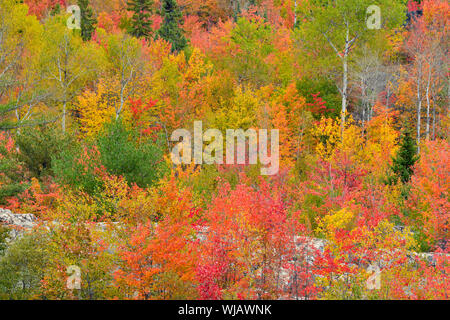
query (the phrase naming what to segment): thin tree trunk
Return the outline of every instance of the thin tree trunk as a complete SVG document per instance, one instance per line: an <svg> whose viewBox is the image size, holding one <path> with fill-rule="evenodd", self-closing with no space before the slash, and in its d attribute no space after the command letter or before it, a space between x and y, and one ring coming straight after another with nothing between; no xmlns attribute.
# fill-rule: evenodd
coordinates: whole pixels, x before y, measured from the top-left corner
<svg viewBox="0 0 450 320"><path fill-rule="evenodd" d="M426 139L429 140L430 138L430 93L431 73L432 69L429 65L427 82L426 93L427 108L426 115L427 113L426 128Z"/></svg>
<svg viewBox="0 0 450 320"><path fill-rule="evenodd" d="M297 21L297 12L296 14L297 6L297 0L294 0L294 29Z"/></svg>
<svg viewBox="0 0 450 320"><path fill-rule="evenodd" d="M365 120L366 114L365 110L366 112L366 108L365 104L363 104L363 108L362 112L363 110L362 117L362 128L365 128Z"/></svg>
<svg viewBox="0 0 450 320"><path fill-rule="evenodd" d="M347 97L348 75L348 59L349 37L349 29L347 25L346 36L346 40L344 53L343 60L343 75L342 96L342 100L341 121L341 138L343 137L345 122L345 118L347 110Z"/></svg>
<svg viewBox="0 0 450 320"><path fill-rule="evenodd" d="M124 76L122 75L121 85L120 92L120 104L119 109L116 109L116 120L118 120L122 111L126 97L125 99L125 92L128 82L124 82Z"/></svg>
<svg viewBox="0 0 450 320"><path fill-rule="evenodd" d="M417 85L417 147L418 145L417 151L419 154L420 150L420 142L421 138L420 134L421 130L421 105L422 101L421 92L421 78L422 74L421 69L421 63L418 70Z"/></svg>
<svg viewBox="0 0 450 320"><path fill-rule="evenodd" d="M63 107L62 124L62 132L65 133L66 129L66 102L64 98Z"/></svg>
<svg viewBox="0 0 450 320"><path fill-rule="evenodd" d="M122 109L124 104L124 99L122 94L121 92L120 101L120 106L118 110L116 110L116 115L115 119L118 120Z"/></svg>
<svg viewBox="0 0 450 320"><path fill-rule="evenodd" d="M363 79L361 79L361 89L362 107L362 126L364 129L365 123L366 118L365 120L367 106L366 101L366 91L365 84Z"/></svg>
<svg viewBox="0 0 450 320"><path fill-rule="evenodd" d="M432 126L432 140L435 140L436 135L435 137L436 120L436 105L434 102L433 107L433 113L432 117L433 115Z"/></svg>
<svg viewBox="0 0 450 320"><path fill-rule="evenodd" d="M21 121L19 120L21 120L20 117L18 110L17 108L15 111L15 112L17 120L17 122L19 125ZM20 126L17 130L17 134L20 134L21 128L20 130Z"/></svg>

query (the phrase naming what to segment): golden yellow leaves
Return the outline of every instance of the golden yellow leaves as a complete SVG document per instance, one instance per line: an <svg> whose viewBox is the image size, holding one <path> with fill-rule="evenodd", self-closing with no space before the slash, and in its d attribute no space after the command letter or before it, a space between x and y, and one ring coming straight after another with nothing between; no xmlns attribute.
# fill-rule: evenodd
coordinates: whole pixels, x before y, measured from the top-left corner
<svg viewBox="0 0 450 320"><path fill-rule="evenodd" d="M355 214L349 209L345 207L341 209L323 217L323 219L319 222L316 232L326 235L327 239L331 240L335 240L335 234L337 230L345 230L349 231L354 227L353 223L355 219Z"/></svg>
<svg viewBox="0 0 450 320"><path fill-rule="evenodd" d="M106 80L101 79L98 84L96 91L88 90L84 91L78 98L76 105L76 108L80 115L80 119L81 131L84 136L88 138L96 136L106 122L110 121L115 113L115 106L119 103L118 96L108 90L109 86Z"/></svg>
<svg viewBox="0 0 450 320"><path fill-rule="evenodd" d="M397 151L396 142L399 133L393 128L393 115L382 113L370 120L365 128L358 126L351 118L345 123L343 134L341 138L341 128L339 120L327 118L322 118L311 130L311 134L316 144L315 148L316 152L323 160L333 162L337 160L338 155L342 154L346 155L351 162L366 170L383 174L389 165L392 155Z"/></svg>
<svg viewBox="0 0 450 320"><path fill-rule="evenodd" d="M256 124L255 111L259 109L261 103L252 90L240 87L236 87L234 92L234 96L231 100L231 104L230 108L221 108L217 113L214 120L214 125L219 129L225 131L226 129L237 128L241 128L245 130L254 127Z"/></svg>
<svg viewBox="0 0 450 320"><path fill-rule="evenodd" d="M316 142L316 152L322 159L326 160L330 160L335 152L340 146L340 127L339 123L335 120L330 118L322 118L317 124L316 126L311 129L311 135L315 138Z"/></svg>
<svg viewBox="0 0 450 320"><path fill-rule="evenodd" d="M188 66L184 76L185 81L190 82L197 82L204 76L210 74L213 68L212 63L206 61L206 57L198 48L194 48L188 62Z"/></svg>

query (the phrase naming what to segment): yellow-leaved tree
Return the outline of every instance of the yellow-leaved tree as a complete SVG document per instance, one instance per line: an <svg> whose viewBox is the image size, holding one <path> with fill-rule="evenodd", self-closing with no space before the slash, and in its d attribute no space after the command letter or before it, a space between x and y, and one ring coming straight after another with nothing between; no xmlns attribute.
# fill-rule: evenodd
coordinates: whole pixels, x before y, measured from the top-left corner
<svg viewBox="0 0 450 320"><path fill-rule="evenodd" d="M76 108L79 114L80 129L83 136L87 138L94 137L102 128L105 123L110 121L115 114L115 111L120 102L118 95L110 90L112 86L108 83L115 80L110 80L100 79L98 84L96 90L86 89L82 94L77 97Z"/></svg>

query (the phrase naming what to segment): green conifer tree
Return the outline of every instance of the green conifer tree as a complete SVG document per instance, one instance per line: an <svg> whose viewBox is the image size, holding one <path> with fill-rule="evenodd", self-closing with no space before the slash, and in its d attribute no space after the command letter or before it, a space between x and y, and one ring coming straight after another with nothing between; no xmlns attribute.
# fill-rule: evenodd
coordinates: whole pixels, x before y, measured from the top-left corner
<svg viewBox="0 0 450 320"><path fill-rule="evenodd" d="M171 43L172 47L172 52L176 52L181 50L185 48L187 44L187 41L182 30L179 25L182 24L182 14L175 0L163 0L162 5L162 9L163 23L158 33L159 37L164 39Z"/></svg>
<svg viewBox="0 0 450 320"><path fill-rule="evenodd" d="M417 147L415 141L411 136L410 132L406 130L403 131L400 143L400 148L396 155L393 159L393 163L391 169L397 179L399 177L402 183L407 183L410 179L413 173L413 167L415 163L418 159L417 152ZM390 177L390 183L394 177Z"/></svg>
<svg viewBox="0 0 450 320"><path fill-rule="evenodd" d="M91 40L93 32L95 31L95 26L97 22L92 9L89 5L89 0L78 0L78 5L80 9L81 13L81 24L80 22L81 30L81 36L84 41L88 41Z"/></svg>
<svg viewBox="0 0 450 320"><path fill-rule="evenodd" d="M153 7L154 3L153 0L129 0L127 3L127 10L134 13L131 19L131 24L129 28L129 33L137 38L141 38L150 39L153 33L151 16L153 12Z"/></svg>

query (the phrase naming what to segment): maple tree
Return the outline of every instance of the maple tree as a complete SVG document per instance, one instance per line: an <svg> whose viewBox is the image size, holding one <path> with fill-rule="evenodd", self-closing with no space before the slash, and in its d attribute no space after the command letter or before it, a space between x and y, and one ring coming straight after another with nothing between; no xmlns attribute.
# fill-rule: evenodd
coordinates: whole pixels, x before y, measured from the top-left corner
<svg viewBox="0 0 450 320"><path fill-rule="evenodd" d="M114 273L115 284L126 298L145 299L177 299L190 297L194 294L192 286L194 282L196 255L198 251L198 240L195 240L194 227L195 216L191 214L195 208L191 201L190 189L179 188L173 176L164 182L162 186L157 189L153 195L154 202L152 206L157 215L153 219L142 222L130 229L130 233L126 243L121 246L118 253L122 261L120 269ZM166 194L164 198L159 197L160 193Z"/></svg>
<svg viewBox="0 0 450 320"><path fill-rule="evenodd" d="M202 298L276 298L293 292L307 294L311 289L306 284L306 276L299 271L298 264L304 263L302 255L298 256L298 261L294 258L296 245L302 242L301 238L296 238L297 232L301 231L302 227L296 220L295 214L290 216L282 201L283 194L281 186L271 186L267 183L261 182L259 190L254 190L245 184L246 179L242 176L243 182L239 183L233 191L226 182L218 191L218 196L212 200L211 206L204 215L208 228L206 233L205 254L198 270L198 277L201 282L199 288ZM299 278L295 288L291 287L289 292L278 280L282 275L283 269L288 273L296 273ZM228 206L234 202L236 206Z"/></svg>
<svg viewBox="0 0 450 320"><path fill-rule="evenodd" d="M43 0L45 1L39 0L27 0L23 2L28 6L29 13L35 15L38 19L42 19L46 17L51 11L60 8L65 8L66 6L66 0Z"/></svg>
<svg viewBox="0 0 450 320"><path fill-rule="evenodd" d="M409 204L413 212L410 216L419 215L416 221L419 225L416 225L426 236L429 245L436 245L444 249L447 245L449 228L448 201L448 188L449 184L448 173L448 143L445 141L431 141L424 145L425 149L415 166L414 174L411 182L411 198Z"/></svg>
<svg viewBox="0 0 450 320"><path fill-rule="evenodd" d="M0 136L0 169L1 167L0 176L0 199L1 203L5 203L7 198L14 196L19 193L25 191L26 187L23 180L27 178L27 173L23 169L21 163L16 160L16 156L15 143L12 137L7 137L3 132Z"/></svg>

